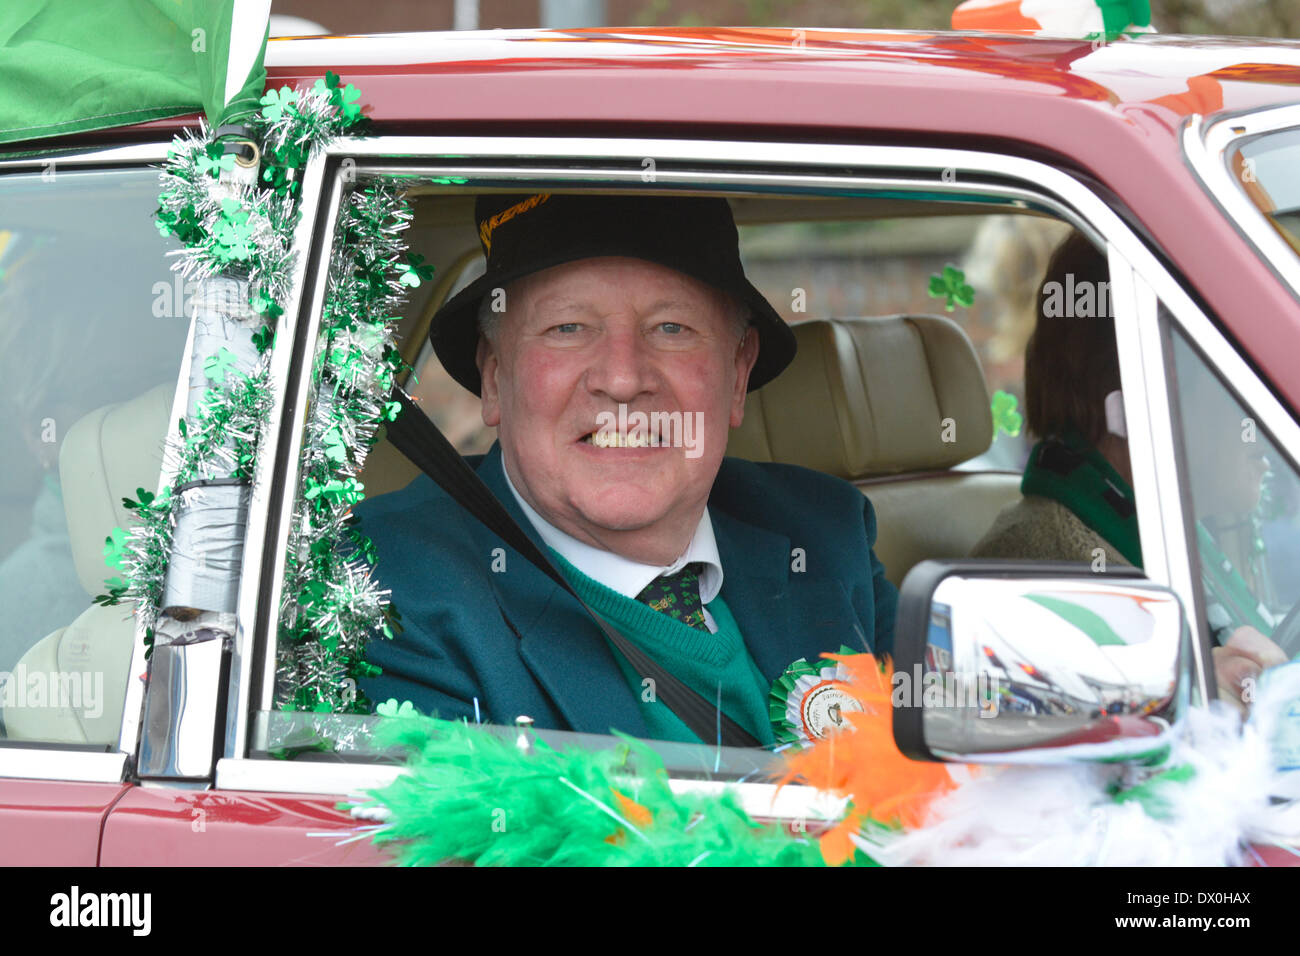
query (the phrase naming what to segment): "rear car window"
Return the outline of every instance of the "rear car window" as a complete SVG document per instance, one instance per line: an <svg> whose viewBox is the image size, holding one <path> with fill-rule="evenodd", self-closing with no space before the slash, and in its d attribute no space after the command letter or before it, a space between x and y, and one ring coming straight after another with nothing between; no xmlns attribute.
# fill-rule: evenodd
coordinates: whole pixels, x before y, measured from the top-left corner
<svg viewBox="0 0 1300 956"><path fill-rule="evenodd" d="M73 744L100 748L117 746L128 680L136 627L128 606L102 607L92 600L112 588L105 580L122 574L112 566L132 517L122 500L157 491L164 442L187 332L185 281L168 271L168 242L148 226L157 203L158 182L155 170L65 170L50 160L42 171L0 177L0 460L0 634L0 739L8 742Z"/></svg>

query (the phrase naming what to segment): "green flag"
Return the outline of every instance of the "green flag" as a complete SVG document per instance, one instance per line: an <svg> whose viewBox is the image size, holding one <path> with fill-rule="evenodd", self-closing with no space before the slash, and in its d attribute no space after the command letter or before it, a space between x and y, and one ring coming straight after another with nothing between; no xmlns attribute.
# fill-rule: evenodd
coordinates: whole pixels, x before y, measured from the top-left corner
<svg viewBox="0 0 1300 956"><path fill-rule="evenodd" d="M256 110L266 80L263 63L271 0L5 0L0 5L0 144L111 127L203 111L212 125L235 121Z"/></svg>

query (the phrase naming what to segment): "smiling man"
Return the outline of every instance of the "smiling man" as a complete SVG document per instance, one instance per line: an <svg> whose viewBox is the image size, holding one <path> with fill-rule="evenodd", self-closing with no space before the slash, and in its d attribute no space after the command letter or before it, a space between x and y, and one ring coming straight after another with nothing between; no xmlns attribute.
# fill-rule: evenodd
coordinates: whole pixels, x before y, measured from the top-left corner
<svg viewBox="0 0 1300 956"><path fill-rule="evenodd" d="M483 421L499 428L499 442L474 465L483 481L593 611L642 651L763 744L774 742L772 685L797 662L847 647L880 652L890 650L897 595L874 554L875 520L870 503L849 483L806 469L725 458L728 432L743 419L746 393L776 376L794 358L794 334L744 275L730 208L724 199L541 195L480 196L475 217L487 273L443 305L433 320L431 342L451 376L482 398ZM655 679L642 673L611 643L582 604L423 478L357 509L380 557L377 574L403 616L404 632L393 641L373 640L366 655L385 672L362 685L373 700L410 700L424 712L507 724L527 715L537 726L692 741L700 739L658 696Z"/></svg>

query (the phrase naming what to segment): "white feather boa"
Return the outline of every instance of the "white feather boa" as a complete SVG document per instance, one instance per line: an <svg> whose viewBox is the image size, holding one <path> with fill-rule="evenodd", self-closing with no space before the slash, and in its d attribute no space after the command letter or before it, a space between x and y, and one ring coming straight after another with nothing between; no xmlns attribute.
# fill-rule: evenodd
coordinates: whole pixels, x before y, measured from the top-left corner
<svg viewBox="0 0 1300 956"><path fill-rule="evenodd" d="M1115 765L986 768L975 775L955 766L953 775L966 777L957 789L934 802L926 826L883 841L855 838L862 849L883 865L1007 865L1222 866L1256 862L1250 845L1288 844L1292 853L1300 852L1300 770L1275 771L1272 743L1281 721L1298 719L1285 715L1300 702L1300 666L1262 692L1246 724L1226 703L1191 711L1180 721L1169 760L1161 769L1187 765L1196 771L1187 781L1161 783L1154 793L1161 799L1116 800L1113 790L1139 781L1133 769Z"/></svg>

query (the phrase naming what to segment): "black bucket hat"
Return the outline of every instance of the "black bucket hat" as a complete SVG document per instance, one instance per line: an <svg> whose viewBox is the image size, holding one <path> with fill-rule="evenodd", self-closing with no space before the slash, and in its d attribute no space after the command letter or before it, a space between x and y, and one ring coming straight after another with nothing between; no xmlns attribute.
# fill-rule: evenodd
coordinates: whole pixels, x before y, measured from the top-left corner
<svg viewBox="0 0 1300 956"><path fill-rule="evenodd" d="M482 387L476 360L478 338L477 315L481 300L494 289L540 270L581 259L610 256L634 257L664 265L730 294L749 306L761 347L747 387L751 391L771 380L789 364L797 351L794 333L771 305L745 277L738 250L738 234L728 202L719 198L537 194L481 195L475 203L475 221L487 263L485 274L447 301L432 318L430 343L447 371L458 382L477 395Z"/></svg>

